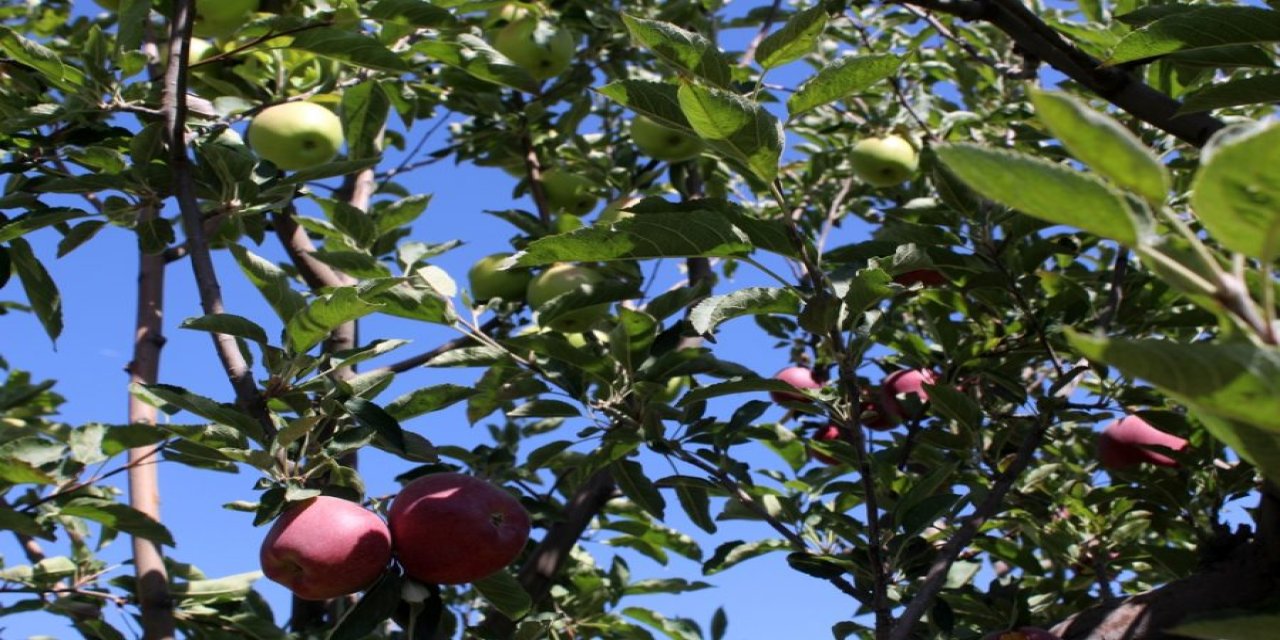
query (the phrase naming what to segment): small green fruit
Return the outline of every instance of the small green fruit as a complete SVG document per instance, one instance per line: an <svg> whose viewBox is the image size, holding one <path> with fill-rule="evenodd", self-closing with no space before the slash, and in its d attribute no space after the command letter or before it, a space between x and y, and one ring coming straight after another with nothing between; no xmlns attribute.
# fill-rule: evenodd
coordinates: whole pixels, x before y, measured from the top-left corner
<svg viewBox="0 0 1280 640"><path fill-rule="evenodd" d="M899 184L912 176L918 167L918 154L909 141L899 136L892 135L882 138L873 137L861 140L852 149L850 158L854 173L865 182L878 187L887 187Z"/></svg>
<svg viewBox="0 0 1280 640"><path fill-rule="evenodd" d="M529 282L525 298L531 306L538 309L556 297L604 281L605 277L594 269L570 264L555 264ZM553 330L568 333L579 333L588 329L595 321L608 315L609 303L602 303L585 307L562 315L547 325Z"/></svg>
<svg viewBox="0 0 1280 640"><path fill-rule="evenodd" d="M311 102L300 101L280 104L267 108L254 117L248 129L247 135L249 144L258 155L284 170L299 170L324 164L335 157L344 140L341 120L329 109Z"/></svg>
<svg viewBox="0 0 1280 640"><path fill-rule="evenodd" d="M533 275L528 269L520 268L501 270L497 267L512 254L507 253L497 253L485 257L476 262L469 270L468 275L472 295L475 301L482 302L497 298L509 301L522 299Z"/></svg>
<svg viewBox="0 0 1280 640"><path fill-rule="evenodd" d="M595 184L587 178L553 169L542 173L541 180L544 192L550 207L554 212L570 214L581 217L592 211L598 203L598 197L594 194Z"/></svg>
<svg viewBox="0 0 1280 640"><path fill-rule="evenodd" d="M570 32L535 18L526 18L509 24L498 31L492 43L496 49L539 81L558 75L568 68L575 50L575 40Z"/></svg>
<svg viewBox="0 0 1280 640"><path fill-rule="evenodd" d="M703 146L702 141L696 137L659 123L645 116L637 116L631 123L631 138L641 152L655 159L670 162L680 162L692 159L699 155Z"/></svg>

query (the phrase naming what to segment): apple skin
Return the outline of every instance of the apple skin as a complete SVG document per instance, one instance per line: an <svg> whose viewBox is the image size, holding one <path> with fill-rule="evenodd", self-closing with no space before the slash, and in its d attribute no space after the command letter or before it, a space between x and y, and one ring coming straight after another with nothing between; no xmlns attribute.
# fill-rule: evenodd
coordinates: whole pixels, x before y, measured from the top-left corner
<svg viewBox="0 0 1280 640"><path fill-rule="evenodd" d="M1188 441L1177 436L1161 431L1139 417L1130 415L1110 423L1099 436L1097 442L1097 454L1103 466L1108 469L1116 470L1129 468L1145 462L1160 466L1176 468L1180 466L1178 461L1149 447L1164 447L1177 452L1185 451L1188 446Z"/></svg>
<svg viewBox="0 0 1280 640"><path fill-rule="evenodd" d="M897 423L886 411L879 402L868 400L861 401L860 412L860 420L862 425L870 429L878 431L888 431L893 429Z"/></svg>
<svg viewBox="0 0 1280 640"><path fill-rule="evenodd" d="M983 637L983 640L1061 640L1060 637L1048 631L1034 627L1023 627L1018 629L1005 631L993 632Z"/></svg>
<svg viewBox="0 0 1280 640"><path fill-rule="evenodd" d="M595 185L589 179L555 169L550 169L541 174L542 187L550 208L556 213L566 213L579 217L584 216L594 210L600 198L594 193Z"/></svg>
<svg viewBox="0 0 1280 640"><path fill-rule="evenodd" d="M882 137L874 137L861 140L852 147L850 158L853 171L859 178L874 186L887 187L899 184L913 175L918 166L918 155L914 147L904 138L894 135Z"/></svg>
<svg viewBox="0 0 1280 640"><path fill-rule="evenodd" d="M322 165L335 157L344 140L342 124L338 116L328 109L312 102L299 101L279 104L267 108L254 117L248 129L247 136L249 144L258 155L284 170L297 170Z"/></svg>
<svg viewBox="0 0 1280 640"><path fill-rule="evenodd" d="M843 437L841 428L837 425L833 424L830 424L818 430L813 437L814 440L826 442L838 440ZM809 449L809 458L819 461L827 465L838 465L842 463L835 458L812 449Z"/></svg>
<svg viewBox="0 0 1280 640"><path fill-rule="evenodd" d="M528 269L518 268L499 270L498 266L513 254L507 253L497 253L482 258L471 267L468 273L471 292L475 301L481 302L496 298L511 301L523 299L529 283L532 279L532 274Z"/></svg>
<svg viewBox="0 0 1280 640"><path fill-rule="evenodd" d="M898 284L909 287L916 284L920 284L926 287L933 286L939 286L948 283L948 279L938 271L931 269L919 269L908 271L894 276L893 281Z"/></svg>
<svg viewBox="0 0 1280 640"><path fill-rule="evenodd" d="M524 547L531 529L530 517L517 499L502 489L481 479L457 473L436 473L417 478L405 486L391 503L388 517L395 554L407 575L423 583L454 584L473 582L497 572L512 562Z"/></svg>
<svg viewBox="0 0 1280 640"><path fill-rule="evenodd" d="M815 379L813 371L807 367L794 366L785 368L776 373L773 378L787 383L799 389L817 389L823 386L820 382ZM811 399L804 395L784 392L770 391L769 396L775 403L792 402L811 402Z"/></svg>
<svg viewBox="0 0 1280 640"><path fill-rule="evenodd" d="M287 587L298 597L307 600L326 600L357 592L369 586L386 570L392 555L391 536L387 524L374 513L353 502L330 496L317 496L294 506L284 512L271 527L260 549L260 564L266 577Z"/></svg>
<svg viewBox="0 0 1280 640"><path fill-rule="evenodd" d="M896 421L900 421L908 417L918 417L908 415L907 410L902 404L897 396L905 394L916 394L921 403L928 402L928 395L922 385L937 383L937 376L931 371L922 369L920 370L902 370L894 372L885 378L881 385L880 405L884 410L884 414Z"/></svg>
<svg viewBox="0 0 1280 640"><path fill-rule="evenodd" d="M493 39L493 47L526 71L537 80L542 81L562 73L569 67L576 47L575 40L571 32L535 18L525 18L511 23L499 30Z"/></svg>
<svg viewBox="0 0 1280 640"><path fill-rule="evenodd" d="M259 0L195 0L196 17L193 27L193 35L204 38L223 38L233 34L250 19L252 14L259 9Z"/></svg>
<svg viewBox="0 0 1280 640"><path fill-rule="evenodd" d="M643 154L655 159L673 163L690 160L699 156L704 145L700 139L679 130L666 126L640 114L631 122L631 136L633 141Z"/></svg>
<svg viewBox="0 0 1280 640"><path fill-rule="evenodd" d="M526 291L526 300L533 308L538 309L557 296L576 290L585 285L592 285L604 281L605 277L594 269L570 264L557 264L551 266L530 281ZM602 303L585 307L560 316L548 325L552 330L568 333L579 333L588 329L595 321L608 315L609 303Z"/></svg>

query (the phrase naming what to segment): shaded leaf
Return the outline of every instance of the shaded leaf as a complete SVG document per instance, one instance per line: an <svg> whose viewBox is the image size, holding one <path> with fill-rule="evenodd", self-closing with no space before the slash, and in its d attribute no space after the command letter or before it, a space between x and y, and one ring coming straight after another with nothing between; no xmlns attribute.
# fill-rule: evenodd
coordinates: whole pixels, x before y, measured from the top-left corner
<svg viewBox="0 0 1280 640"><path fill-rule="evenodd" d="M310 52L319 56L375 70L396 73L410 70L409 65L375 38L337 27L320 27L303 31L294 36L290 48Z"/></svg>
<svg viewBox="0 0 1280 640"><path fill-rule="evenodd" d="M763 68L771 69L799 59L813 50L826 26L828 17L825 7L820 5L798 12L789 19L781 29L765 37L758 46L755 57Z"/></svg>
<svg viewBox="0 0 1280 640"><path fill-rule="evenodd" d="M414 390L398 397L386 405L385 410L394 418L401 421L414 417L443 409L467 398L476 393L474 388L450 384L443 384Z"/></svg>
<svg viewBox="0 0 1280 640"><path fill-rule="evenodd" d="M127 505L104 499L88 497L77 497L60 505L59 510L64 515L80 517L100 523L109 528L167 546L174 546L174 541L171 534L165 526L144 513Z"/></svg>
<svg viewBox="0 0 1280 640"><path fill-rule="evenodd" d="M805 81L787 101L787 107L791 118L815 108L866 90L873 85L894 75L904 59L896 55L883 54L866 56L847 56L828 65L811 78Z"/></svg>
<svg viewBox="0 0 1280 640"><path fill-rule="evenodd" d="M800 297L790 288L749 287L729 294L707 298L693 307L689 315L689 319L695 331L702 335L708 335L720 324L731 319L747 315L773 314L798 315L800 308Z"/></svg>
<svg viewBox="0 0 1280 640"><path fill-rule="evenodd" d="M1280 102L1280 74L1272 73L1247 78L1231 80L1209 86L1185 97L1179 114L1200 112L1229 107L1273 103Z"/></svg>
<svg viewBox="0 0 1280 640"><path fill-rule="evenodd" d="M1193 11L1180 11L1158 19L1127 35L1117 44L1106 64L1115 64L1149 58L1179 51L1243 44L1274 42L1280 41L1280 12L1257 7L1233 6L1202 7Z"/></svg>
<svg viewBox="0 0 1280 640"><path fill-rule="evenodd" d="M732 72L725 57L710 40L700 34L688 31L670 23L640 18L624 14L622 18L634 41L652 51L665 62L720 87L727 87L732 78Z"/></svg>
<svg viewBox="0 0 1280 640"><path fill-rule="evenodd" d="M694 132L711 148L729 159L736 161L765 183L771 183L776 177L784 143L782 128L777 119L760 105L732 92L686 83L679 87L677 94L680 106Z"/></svg>
<svg viewBox="0 0 1280 640"><path fill-rule="evenodd" d="M187 318L179 324L180 328L191 329L224 334L246 339L263 344L267 344L268 340L265 330L254 322L244 317L232 314L212 314L199 317Z"/></svg>
<svg viewBox="0 0 1280 640"><path fill-rule="evenodd" d="M1191 203L1197 216L1216 240L1231 249L1268 262L1280 253L1280 125L1273 124L1265 127L1226 130L1213 139L1193 183Z"/></svg>
<svg viewBox="0 0 1280 640"><path fill-rule="evenodd" d="M30 304L46 333L55 344L63 329L62 299L59 290L48 272L35 256L26 240L17 237L9 242L9 258L13 272L17 275Z"/></svg>
<svg viewBox="0 0 1280 640"><path fill-rule="evenodd" d="M331 331L345 323L365 316L381 308L383 305L370 303L361 299L354 287L342 287L315 299L305 308L288 320L285 329L285 338L294 353L304 353L325 339Z"/></svg>
<svg viewBox="0 0 1280 640"><path fill-rule="evenodd" d="M472 584L483 598L509 619L517 620L527 614L532 607L532 601L529 595L515 578L507 570L502 570L476 581Z"/></svg>

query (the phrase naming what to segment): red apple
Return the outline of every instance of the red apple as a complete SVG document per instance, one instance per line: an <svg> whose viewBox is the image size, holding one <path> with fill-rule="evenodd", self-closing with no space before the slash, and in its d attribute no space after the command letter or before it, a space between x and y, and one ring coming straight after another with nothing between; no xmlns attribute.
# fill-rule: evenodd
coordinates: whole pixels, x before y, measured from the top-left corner
<svg viewBox="0 0 1280 640"><path fill-rule="evenodd" d="M834 424L830 424L820 429L814 434L813 439L819 441L834 441L842 438L842 432L839 426ZM839 460L810 448L809 453L810 458L824 463L828 465L837 465L842 463Z"/></svg>
<svg viewBox="0 0 1280 640"><path fill-rule="evenodd" d="M886 431L891 430L895 427L897 423L879 403L871 400L866 400L861 402L860 411L860 421L862 425L868 428L879 431Z"/></svg>
<svg viewBox="0 0 1280 640"><path fill-rule="evenodd" d="M937 286L945 284L948 282L947 278L938 271L931 269L919 269L908 271L894 276L893 281L898 284L909 287L918 283L924 286Z"/></svg>
<svg viewBox="0 0 1280 640"><path fill-rule="evenodd" d="M1110 424L1101 433L1097 441L1097 452L1102 465L1109 469L1125 469L1144 462L1167 467L1178 467L1179 463L1170 457L1150 448L1154 446L1167 448L1176 452L1185 451L1188 445L1187 440L1159 430L1137 416L1127 416Z"/></svg>
<svg viewBox="0 0 1280 640"><path fill-rule="evenodd" d="M515 497L502 489L481 479L457 473L438 473L421 477L407 484L392 502L388 516L395 554L408 576L425 583L454 584L473 582L497 572L512 562L524 547L531 528L530 517Z"/></svg>
<svg viewBox="0 0 1280 640"><path fill-rule="evenodd" d="M823 385L815 379L813 371L805 367L793 366L784 369L775 374L774 379L780 380L800 389L818 389ZM768 394L775 403L789 402L811 402L810 398L800 394L772 391Z"/></svg>
<svg viewBox="0 0 1280 640"><path fill-rule="evenodd" d="M330 496L319 496L290 507L271 527L260 548L260 563L265 576L287 587L300 598L308 600L326 600L357 592L371 585L386 569L391 559L391 537L387 525L374 513L353 502Z"/></svg>
<svg viewBox="0 0 1280 640"><path fill-rule="evenodd" d="M926 384L933 384L937 382L937 376L931 370L921 369L919 370L902 370L894 372L885 378L881 387L881 405L888 416L895 420L900 420L910 417L907 410L899 399L900 395L915 394L921 403L928 402L928 396L923 387Z"/></svg>
<svg viewBox="0 0 1280 640"><path fill-rule="evenodd" d="M1039 628L1031 627L1023 627L1018 629L998 632L994 632L984 636L983 640L1062 640L1058 636L1048 631Z"/></svg>

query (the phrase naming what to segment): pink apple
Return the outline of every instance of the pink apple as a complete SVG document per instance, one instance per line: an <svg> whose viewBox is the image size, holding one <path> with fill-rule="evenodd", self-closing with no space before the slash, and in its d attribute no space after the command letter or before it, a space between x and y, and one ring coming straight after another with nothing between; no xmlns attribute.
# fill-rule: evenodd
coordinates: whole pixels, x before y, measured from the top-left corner
<svg viewBox="0 0 1280 640"><path fill-rule="evenodd" d="M1187 440L1159 430L1140 418L1132 415L1115 421L1108 425L1099 436L1097 443L1097 452L1102 465L1109 469L1125 469L1144 462L1167 467L1178 467L1179 463L1174 459L1149 447L1162 447L1177 452L1185 451L1188 446Z"/></svg>
<svg viewBox="0 0 1280 640"><path fill-rule="evenodd" d="M933 384L937 382L937 376L931 370L922 369L918 370L902 370L894 372L885 378L881 387L881 405L889 417L895 420L900 420L910 417L907 410L898 397L908 394L916 395L920 403L928 402L928 395L924 388L924 384Z"/></svg>
<svg viewBox="0 0 1280 640"><path fill-rule="evenodd" d="M351 594L370 586L386 569L391 559L391 537L387 526L380 517L356 503L331 496L319 496L293 506L277 519L263 541L260 551L260 563L265 576L287 587L300 598L308 600L325 600Z"/></svg>
<svg viewBox="0 0 1280 640"><path fill-rule="evenodd" d="M805 367L793 366L784 369L775 374L774 379L780 380L800 389L818 389L823 385L815 379L813 371ZM790 402L810 402L811 399L801 394L772 391L768 394L775 403Z"/></svg>
<svg viewBox="0 0 1280 640"><path fill-rule="evenodd" d="M826 442L838 440L842 439L842 430L837 424L830 424L818 430L813 437L814 440ZM824 463L828 465L837 465L842 463L839 460L810 448L809 453L810 458Z"/></svg>
<svg viewBox="0 0 1280 640"><path fill-rule="evenodd" d="M457 473L437 473L418 478L406 485L392 502L388 516L395 554L408 576L425 583L454 584L473 582L501 570L517 557L527 541L531 527L529 515L514 496L502 489L481 479Z"/></svg>
<svg viewBox="0 0 1280 640"><path fill-rule="evenodd" d="M896 425L896 421L888 413L879 402L869 400L861 401L860 412L860 421L862 425L873 430L882 431L892 430Z"/></svg>
<svg viewBox="0 0 1280 640"><path fill-rule="evenodd" d="M896 283L908 287L918 283L924 286L937 286L945 284L948 282L947 278L937 271L932 269L918 269L899 274L892 279Z"/></svg>

